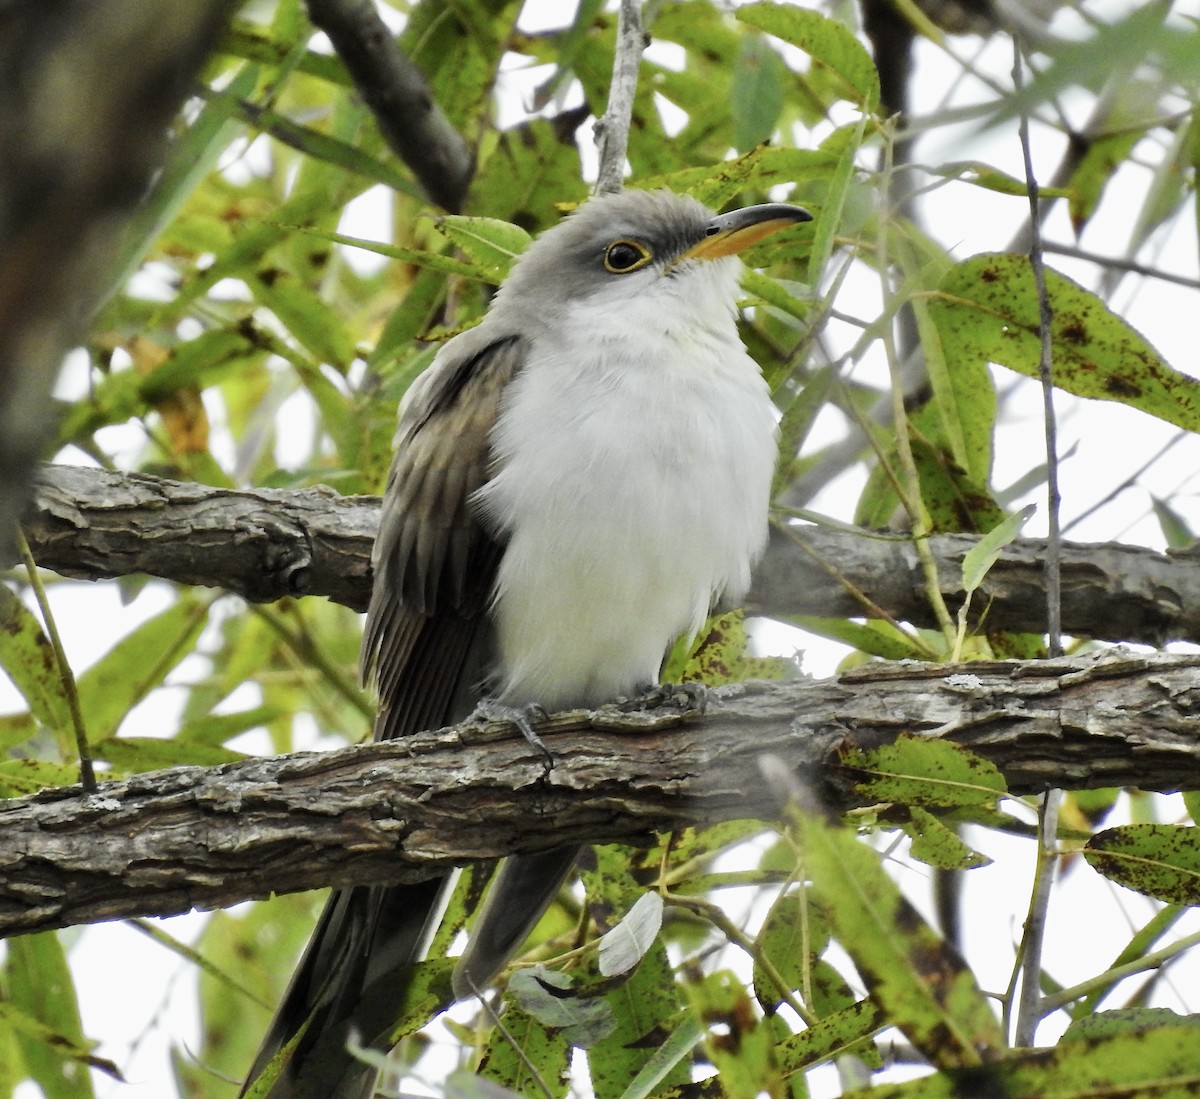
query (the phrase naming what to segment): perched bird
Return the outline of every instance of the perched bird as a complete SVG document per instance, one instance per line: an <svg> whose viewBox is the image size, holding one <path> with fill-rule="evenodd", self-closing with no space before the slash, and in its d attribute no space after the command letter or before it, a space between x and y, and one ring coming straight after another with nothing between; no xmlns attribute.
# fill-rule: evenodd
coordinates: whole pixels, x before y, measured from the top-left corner
<svg viewBox="0 0 1200 1099"><path fill-rule="evenodd" d="M771 203L717 215L693 199L670 192L628 191L593 198L534 242L514 266L479 325L447 342L403 399L374 558L375 573L362 659L379 692L376 738L393 738L463 719L483 697L512 709L594 706L656 685L663 655L677 638L698 632L715 601L740 599L766 542L768 499L776 455L776 416L765 382L737 335L735 312L741 265L735 254L766 235L811 218L799 207ZM270 1094L273 1099L354 1099L371 1094L375 1072L345 1051L348 1036L383 1051L405 996L404 968L419 958L440 911L444 880L421 884L341 890L331 898L255 1064L251 1080L304 1028ZM576 858L576 845L545 854L511 857L500 864L452 982L462 999L487 987L557 893Z"/></svg>

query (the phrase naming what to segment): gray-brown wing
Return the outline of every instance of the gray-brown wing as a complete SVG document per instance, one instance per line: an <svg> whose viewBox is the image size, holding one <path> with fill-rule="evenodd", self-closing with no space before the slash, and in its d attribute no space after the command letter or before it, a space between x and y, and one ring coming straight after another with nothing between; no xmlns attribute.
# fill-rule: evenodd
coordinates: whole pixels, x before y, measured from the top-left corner
<svg viewBox="0 0 1200 1099"><path fill-rule="evenodd" d="M524 340L512 334L489 340L482 326L447 343L428 372L415 382L402 407L373 557L374 583L366 621L362 657L364 679L373 676L380 701L375 738L386 739L461 719L465 696L473 694L488 660L486 612L501 548L474 516L470 497L489 477L491 433L504 389L521 367L526 350Z"/></svg>

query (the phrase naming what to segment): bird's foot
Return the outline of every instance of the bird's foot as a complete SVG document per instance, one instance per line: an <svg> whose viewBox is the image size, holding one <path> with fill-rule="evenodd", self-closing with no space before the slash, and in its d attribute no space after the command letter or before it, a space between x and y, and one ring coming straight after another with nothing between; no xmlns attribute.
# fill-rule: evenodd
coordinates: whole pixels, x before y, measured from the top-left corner
<svg viewBox="0 0 1200 1099"><path fill-rule="evenodd" d="M485 698L480 700L471 716L472 719L509 722L517 728L528 743L542 753L545 761L545 774L549 774L554 764L554 757L533 727L533 723L546 721L549 716L544 707L535 703L520 707L510 706L491 698Z"/></svg>
<svg viewBox="0 0 1200 1099"><path fill-rule="evenodd" d="M670 705L683 711L694 710L703 714L707 708L708 692L707 687L702 683L693 680L679 683L668 683L649 686L643 693L622 703L621 708L627 710L645 707L653 708Z"/></svg>

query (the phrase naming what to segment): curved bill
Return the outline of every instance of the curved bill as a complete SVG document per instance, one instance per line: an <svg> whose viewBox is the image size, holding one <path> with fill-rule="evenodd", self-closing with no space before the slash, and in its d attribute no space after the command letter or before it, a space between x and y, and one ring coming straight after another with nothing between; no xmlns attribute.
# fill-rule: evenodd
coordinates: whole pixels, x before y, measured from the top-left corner
<svg viewBox="0 0 1200 1099"><path fill-rule="evenodd" d="M780 203L772 203L747 207L716 216L708 224L704 238L681 255L680 260L694 258L711 259L736 254L765 237L790 226L812 220L812 215L801 207Z"/></svg>

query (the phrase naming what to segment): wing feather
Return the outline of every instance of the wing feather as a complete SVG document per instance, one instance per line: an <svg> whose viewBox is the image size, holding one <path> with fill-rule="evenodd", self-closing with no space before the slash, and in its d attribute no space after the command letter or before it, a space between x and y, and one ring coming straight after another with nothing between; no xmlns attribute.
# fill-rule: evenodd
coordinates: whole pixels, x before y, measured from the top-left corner
<svg viewBox="0 0 1200 1099"><path fill-rule="evenodd" d="M473 513L472 496L488 479L491 464L490 439L505 388L521 367L526 351L524 340L511 334L489 339L482 326L449 342L402 403L396 439L396 451L389 474L373 556L375 576L365 629L362 658L364 678L373 678L380 700L375 738L386 739L459 719L487 669L486 610L502 548Z"/></svg>

